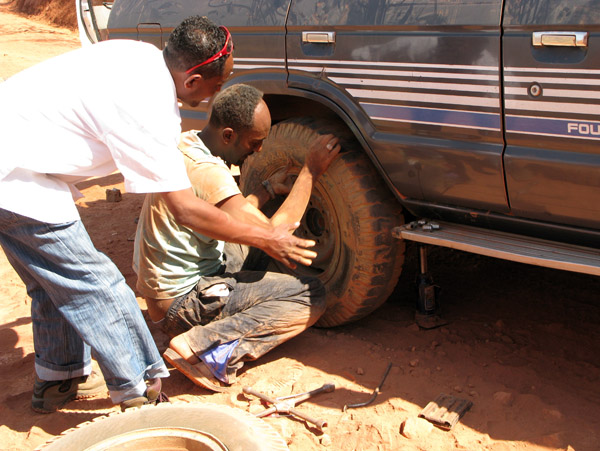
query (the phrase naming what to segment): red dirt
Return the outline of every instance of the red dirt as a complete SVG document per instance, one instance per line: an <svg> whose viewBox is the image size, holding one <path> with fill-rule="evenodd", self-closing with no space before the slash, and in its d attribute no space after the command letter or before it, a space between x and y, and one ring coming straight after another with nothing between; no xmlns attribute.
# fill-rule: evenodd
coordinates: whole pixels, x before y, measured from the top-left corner
<svg viewBox="0 0 600 451"><path fill-rule="evenodd" d="M279 396L306 391L333 380L336 391L320 395L298 406L299 410L329 423L324 434L288 416L265 419L286 439L292 451L326 448L338 450L563 450L591 451L600 449L600 328L600 278L527 266L440 249L431 250L430 269L441 289L448 326L424 332L413 323L414 279L417 272L416 248L409 245L404 273L392 298L371 316L351 325L329 330L313 328L248 366L229 393L211 394L194 385L174 370L163 386L174 401L222 403L254 412L264 409L256 400L245 397L240 388L245 385ZM33 414L29 406L33 382L33 349L28 297L20 281L0 251L0 379L3 389L0 399L0 449L32 449L65 430L100 415L117 411L107 397L68 404L63 411L48 415ZM124 193L122 202L106 203L104 190L115 187L125 191L119 174L80 185L86 197L77 204L95 245L115 261L132 287L135 279L131 269L132 241L142 196ZM76 32L55 27L8 12L10 4L0 4L0 77L5 78L45 58L79 46ZM442 392L471 400L474 406L450 432L431 427L423 420L415 420L419 412ZM366 401L380 381L389 361L393 366L380 394L370 406L342 412L343 405ZM166 348L167 338L157 330L152 330L160 350ZM408 420L408 424L402 436L401 424Z"/></svg>
<svg viewBox="0 0 600 451"><path fill-rule="evenodd" d="M77 22L75 2L63 0L13 0L11 6L13 11L37 20L46 22L56 26L68 28L72 30L77 29Z"/></svg>

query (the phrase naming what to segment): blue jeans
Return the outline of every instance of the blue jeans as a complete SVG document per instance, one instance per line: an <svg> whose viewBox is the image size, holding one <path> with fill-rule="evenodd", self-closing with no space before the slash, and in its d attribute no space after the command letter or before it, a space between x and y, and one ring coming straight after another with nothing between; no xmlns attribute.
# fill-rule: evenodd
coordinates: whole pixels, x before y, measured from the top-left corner
<svg viewBox="0 0 600 451"><path fill-rule="evenodd" d="M0 243L10 263L23 281L32 300L31 309L35 355L35 369L39 378L45 380L62 380L90 374L92 352L99 365L114 403L143 395L146 389L145 380L158 377L168 377L169 373L157 349L134 295L116 266L108 257L95 248L81 221L50 225L0 208Z"/></svg>

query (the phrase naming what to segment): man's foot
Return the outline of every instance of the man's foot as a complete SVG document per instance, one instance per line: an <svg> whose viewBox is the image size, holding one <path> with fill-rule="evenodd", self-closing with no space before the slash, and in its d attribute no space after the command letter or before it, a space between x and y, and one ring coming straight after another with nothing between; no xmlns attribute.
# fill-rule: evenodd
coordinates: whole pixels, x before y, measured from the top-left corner
<svg viewBox="0 0 600 451"><path fill-rule="evenodd" d="M162 383L160 378L148 380L147 383L148 386L143 396L137 397L123 401L120 405L122 413L123 412L128 409L142 407L143 405L156 404L163 402L170 402L168 396L162 392Z"/></svg>
<svg viewBox="0 0 600 451"><path fill-rule="evenodd" d="M45 381L40 379L36 376L32 398L32 409L39 413L52 413L59 409L69 402L76 399L83 399L93 397L101 393L106 390L105 382L101 375L93 371L90 375L59 381Z"/></svg>
<svg viewBox="0 0 600 451"><path fill-rule="evenodd" d="M163 355L164 359L168 362L175 368L182 373L189 379L197 385L214 392L221 392L226 391L226 387L221 385L221 382L215 377L204 363L195 357L196 363L191 363L180 355L173 348L168 348Z"/></svg>
<svg viewBox="0 0 600 451"><path fill-rule="evenodd" d="M188 344L183 334L177 336L172 338L169 344L169 348L176 352L180 357L184 359L189 363L193 365L199 363L200 359L195 355L193 351Z"/></svg>

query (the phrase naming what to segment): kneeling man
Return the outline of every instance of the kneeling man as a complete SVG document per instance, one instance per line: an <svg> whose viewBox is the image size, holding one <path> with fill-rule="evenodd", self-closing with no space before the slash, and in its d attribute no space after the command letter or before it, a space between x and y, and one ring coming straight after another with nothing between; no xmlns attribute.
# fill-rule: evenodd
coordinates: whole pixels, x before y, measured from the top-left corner
<svg viewBox="0 0 600 451"><path fill-rule="evenodd" d="M214 240L177 223L159 195L151 194L146 197L139 219L134 252L134 269L138 275L137 288L146 300L150 317L173 339L163 357L196 384L214 391L222 391L224 385L233 383L244 361L254 360L313 325L325 310L325 289L318 279L266 271L268 260L260 250L241 245ZM340 150L339 140L332 135L323 135L315 138L307 152L306 161L291 189L286 168L276 172L253 193L244 197L229 170L230 165L241 165L249 154L259 152L270 131L271 117L261 92L250 86L239 84L227 88L215 97L208 125L201 131L183 133L180 146L195 195L227 212L236 220L254 225L296 224L304 214L314 183L326 170ZM282 205L270 219L259 210L262 205L279 194L288 194Z"/></svg>

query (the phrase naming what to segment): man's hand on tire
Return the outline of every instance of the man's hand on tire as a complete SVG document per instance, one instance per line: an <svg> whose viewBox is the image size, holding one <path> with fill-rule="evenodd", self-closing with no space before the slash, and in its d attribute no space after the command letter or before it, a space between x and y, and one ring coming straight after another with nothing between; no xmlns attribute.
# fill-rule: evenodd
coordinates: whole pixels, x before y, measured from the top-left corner
<svg viewBox="0 0 600 451"><path fill-rule="evenodd" d="M300 223L294 224L282 224L272 229L272 237L263 249L268 255L282 262L291 269L295 269L298 263L308 266L312 265L312 261L317 255L317 253L306 248L315 246L315 241L302 239L291 234L299 227Z"/></svg>
<svg viewBox="0 0 600 451"><path fill-rule="evenodd" d="M321 135L314 139L307 154L305 164L314 178L315 180L323 174L338 154L341 148L339 143L339 139L330 134L326 135Z"/></svg>

